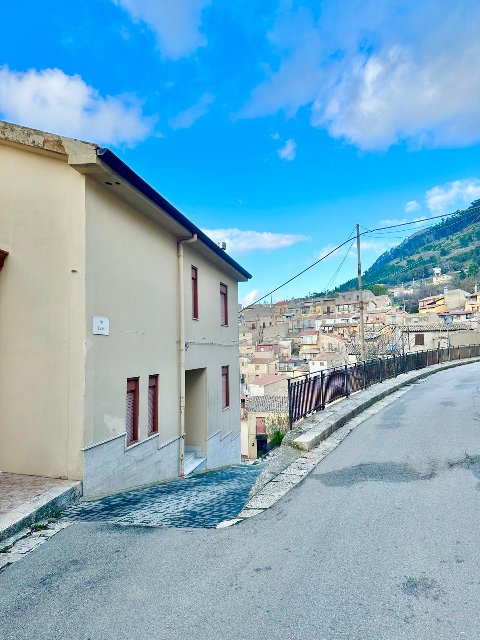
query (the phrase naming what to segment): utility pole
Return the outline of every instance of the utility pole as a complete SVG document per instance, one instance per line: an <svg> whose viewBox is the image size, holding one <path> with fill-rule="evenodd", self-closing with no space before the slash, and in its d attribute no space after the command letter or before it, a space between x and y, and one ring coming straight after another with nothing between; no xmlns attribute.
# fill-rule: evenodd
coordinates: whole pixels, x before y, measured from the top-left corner
<svg viewBox="0 0 480 640"><path fill-rule="evenodd" d="M359 306L360 316L360 357L362 361L365 360L365 344L364 321L364 308L362 286L362 272L361 265L360 242L360 237L359 224L356 225L357 237L357 251L358 273Z"/></svg>

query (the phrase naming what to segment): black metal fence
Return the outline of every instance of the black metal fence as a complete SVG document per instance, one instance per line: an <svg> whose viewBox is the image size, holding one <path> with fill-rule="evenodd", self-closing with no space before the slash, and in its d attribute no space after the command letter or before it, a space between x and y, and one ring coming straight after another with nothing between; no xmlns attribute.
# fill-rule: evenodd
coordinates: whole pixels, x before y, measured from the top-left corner
<svg viewBox="0 0 480 640"><path fill-rule="evenodd" d="M421 351L399 355L393 355L373 360L360 362L353 365L328 369L288 380L288 389L290 429L295 422L314 412L325 409L327 405L350 394L406 372L422 369L431 365L452 361L480 356L480 345L470 345Z"/></svg>

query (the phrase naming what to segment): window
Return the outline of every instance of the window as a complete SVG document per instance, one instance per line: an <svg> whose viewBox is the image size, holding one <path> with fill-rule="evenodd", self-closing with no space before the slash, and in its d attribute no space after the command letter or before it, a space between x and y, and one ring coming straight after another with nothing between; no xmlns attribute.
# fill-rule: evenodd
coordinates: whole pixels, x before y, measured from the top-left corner
<svg viewBox="0 0 480 640"><path fill-rule="evenodd" d="M228 288L226 284L220 283L220 294L221 316L221 326L228 326Z"/></svg>
<svg viewBox="0 0 480 640"><path fill-rule="evenodd" d="M158 383L159 377L158 374L149 376L148 401L148 436L158 433L158 389L159 387Z"/></svg>
<svg viewBox="0 0 480 640"><path fill-rule="evenodd" d="M192 319L198 320L199 316L198 311L198 268L192 265L191 269L192 291Z"/></svg>
<svg viewBox="0 0 480 640"><path fill-rule="evenodd" d="M128 446L138 441L138 420L139 398L139 378L129 378L127 381L126 408L126 423L127 445Z"/></svg>
<svg viewBox="0 0 480 640"><path fill-rule="evenodd" d="M424 334L415 334L415 346L422 346L425 344L424 339Z"/></svg>
<svg viewBox="0 0 480 640"><path fill-rule="evenodd" d="M222 409L225 409L229 407L229 366L222 366Z"/></svg>

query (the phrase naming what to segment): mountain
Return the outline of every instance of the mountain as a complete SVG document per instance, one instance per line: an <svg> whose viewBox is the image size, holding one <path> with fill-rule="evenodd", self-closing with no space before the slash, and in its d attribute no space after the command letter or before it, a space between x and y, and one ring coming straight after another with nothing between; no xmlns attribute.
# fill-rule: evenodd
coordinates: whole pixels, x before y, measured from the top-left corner
<svg viewBox="0 0 480 640"><path fill-rule="evenodd" d="M460 272L460 277L476 275L480 270L480 200L475 200L467 210L457 212L435 225L414 233L397 246L382 254L363 275L363 285L367 286L379 283L392 286L432 276L433 267L441 267L443 273ZM356 277L338 287L336 291L345 291L357 287Z"/></svg>

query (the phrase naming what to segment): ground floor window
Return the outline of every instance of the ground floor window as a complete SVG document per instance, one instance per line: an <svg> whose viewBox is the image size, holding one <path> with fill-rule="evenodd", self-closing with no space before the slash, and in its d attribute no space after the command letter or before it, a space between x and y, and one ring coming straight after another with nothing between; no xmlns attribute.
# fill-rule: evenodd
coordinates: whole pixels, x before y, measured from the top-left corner
<svg viewBox="0 0 480 640"><path fill-rule="evenodd" d="M152 435L158 432L158 399L159 383L158 385L159 378L158 374L149 376L148 401L148 436Z"/></svg>
<svg viewBox="0 0 480 640"><path fill-rule="evenodd" d="M222 409L229 408L229 366L223 366L222 369Z"/></svg>
<svg viewBox="0 0 480 640"><path fill-rule="evenodd" d="M138 424L139 402L139 378L129 378L127 381L126 406L126 423L127 445L128 446L138 441Z"/></svg>

